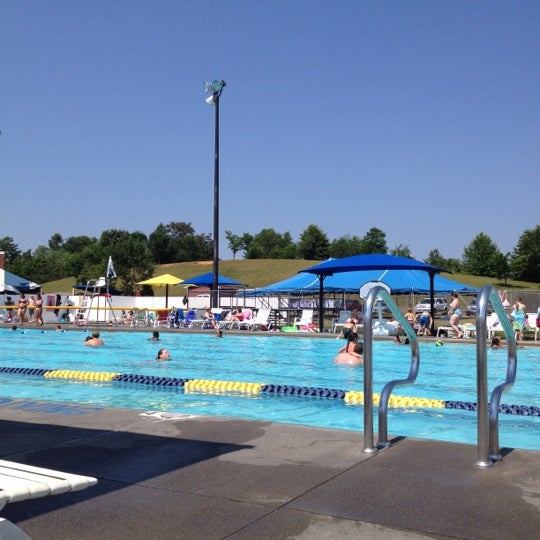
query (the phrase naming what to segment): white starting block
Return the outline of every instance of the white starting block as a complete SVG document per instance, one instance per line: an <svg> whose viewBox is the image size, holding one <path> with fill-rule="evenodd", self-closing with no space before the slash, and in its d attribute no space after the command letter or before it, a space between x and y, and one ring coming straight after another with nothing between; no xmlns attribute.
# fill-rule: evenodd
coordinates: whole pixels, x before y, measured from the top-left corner
<svg viewBox="0 0 540 540"><path fill-rule="evenodd" d="M81 490L96 484L98 479L92 477L77 475L49 469L41 468L9 461L0 460L0 510L8 503ZM0 540L28 539L29 537L13 524L6 520L0 518Z"/></svg>

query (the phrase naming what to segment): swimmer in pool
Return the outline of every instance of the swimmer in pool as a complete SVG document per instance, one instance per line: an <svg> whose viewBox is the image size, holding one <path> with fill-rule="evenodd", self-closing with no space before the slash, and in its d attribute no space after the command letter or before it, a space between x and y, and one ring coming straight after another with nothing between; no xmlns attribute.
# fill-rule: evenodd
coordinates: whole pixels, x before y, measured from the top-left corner
<svg viewBox="0 0 540 540"><path fill-rule="evenodd" d="M156 361L165 361L170 360L170 354L168 350L169 349L160 349L158 352L156 359Z"/></svg>
<svg viewBox="0 0 540 540"><path fill-rule="evenodd" d="M148 341L159 341L160 339L159 331L155 330L154 330L152 334L152 337L148 338Z"/></svg>
<svg viewBox="0 0 540 540"><path fill-rule="evenodd" d="M91 336L87 336L83 345L96 347L101 346L105 343L103 341L100 337L100 333L98 331L94 331Z"/></svg>
<svg viewBox="0 0 540 540"><path fill-rule="evenodd" d="M493 349L497 349L504 348L504 345L499 337L496 336L492 338L490 348Z"/></svg>
<svg viewBox="0 0 540 540"><path fill-rule="evenodd" d="M363 342L357 342L354 347L354 350L351 352L344 352L339 354L334 360L334 364L359 365L363 365L363 360L362 356L363 352Z"/></svg>
<svg viewBox="0 0 540 540"><path fill-rule="evenodd" d="M338 354L344 353L353 352L358 339L358 334L355 332L351 332L348 336L346 344L338 350Z"/></svg>

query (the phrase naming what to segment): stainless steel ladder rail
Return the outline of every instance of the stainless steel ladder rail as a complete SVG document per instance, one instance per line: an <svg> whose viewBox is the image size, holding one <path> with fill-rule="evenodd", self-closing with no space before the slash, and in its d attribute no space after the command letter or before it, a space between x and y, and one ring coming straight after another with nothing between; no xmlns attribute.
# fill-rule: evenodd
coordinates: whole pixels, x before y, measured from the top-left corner
<svg viewBox="0 0 540 540"><path fill-rule="evenodd" d="M477 313L476 347L477 357L477 459L476 464L480 467L491 467L494 462L502 459L499 446L498 416L501 396L506 391L512 387L515 381L517 370L517 348L515 338L511 324L494 287L490 285L485 285L478 295L477 304L478 308ZM494 388L488 403L487 356L487 350L488 332L486 320L487 316L487 309L490 302L495 311L506 337L507 345L507 370L505 380Z"/></svg>
<svg viewBox="0 0 540 540"><path fill-rule="evenodd" d="M418 339L416 334L386 289L381 286L375 286L369 291L364 304L364 391L364 453L372 453L376 451L373 438L373 309L378 297L380 296L402 327L409 340L411 348L411 363L408 378L388 382L384 387L379 400L379 441L377 447L382 448L389 446L387 431L387 413L389 397L393 388L414 382L418 373L420 360Z"/></svg>

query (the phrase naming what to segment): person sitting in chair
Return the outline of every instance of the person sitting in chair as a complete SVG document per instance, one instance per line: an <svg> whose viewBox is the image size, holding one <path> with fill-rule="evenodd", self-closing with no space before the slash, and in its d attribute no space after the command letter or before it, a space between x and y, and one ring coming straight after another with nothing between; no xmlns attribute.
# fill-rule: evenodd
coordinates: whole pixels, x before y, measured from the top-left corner
<svg viewBox="0 0 540 540"><path fill-rule="evenodd" d="M219 325L215 318L211 308L207 308L205 311L204 318L205 320L210 322L215 330L219 329Z"/></svg>

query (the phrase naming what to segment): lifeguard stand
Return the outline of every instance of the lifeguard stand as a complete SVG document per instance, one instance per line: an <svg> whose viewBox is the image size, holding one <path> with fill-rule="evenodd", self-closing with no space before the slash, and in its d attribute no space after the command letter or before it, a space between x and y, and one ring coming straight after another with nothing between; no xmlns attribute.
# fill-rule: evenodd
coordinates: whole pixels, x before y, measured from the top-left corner
<svg viewBox="0 0 540 540"><path fill-rule="evenodd" d="M76 324L83 324L87 326L92 309L96 310L96 324L99 324L100 312L100 308L108 308L116 326L118 323L110 300L109 285L109 280L104 277L97 278L99 279L88 280L86 286L81 307L78 312ZM111 321L107 316L107 312L106 310L102 322L106 323ZM105 295L101 295L101 289L105 287L106 291ZM104 305L100 306L100 299L104 299Z"/></svg>

